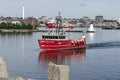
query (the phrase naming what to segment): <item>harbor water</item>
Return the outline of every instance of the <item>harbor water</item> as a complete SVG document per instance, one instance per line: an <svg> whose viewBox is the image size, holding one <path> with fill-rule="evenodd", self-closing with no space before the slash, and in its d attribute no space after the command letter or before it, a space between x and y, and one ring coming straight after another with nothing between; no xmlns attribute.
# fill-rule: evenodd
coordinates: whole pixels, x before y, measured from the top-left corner
<svg viewBox="0 0 120 80"><path fill-rule="evenodd" d="M52 51L41 51L40 49L37 40L42 37L41 36L44 32L23 33L0 33L0 56L2 56L6 62L8 66L8 70L10 78L11 77L16 77L21 76L27 80L48 80L48 64L49 62L53 62L57 64L66 65L68 65L70 69L70 80L119 80L120 78L120 30L110 30L96 29L96 32L94 33L86 33L87 47L86 49L72 50ZM78 38L82 36L82 33L76 32L67 32L69 36L69 38L73 39Z"/></svg>

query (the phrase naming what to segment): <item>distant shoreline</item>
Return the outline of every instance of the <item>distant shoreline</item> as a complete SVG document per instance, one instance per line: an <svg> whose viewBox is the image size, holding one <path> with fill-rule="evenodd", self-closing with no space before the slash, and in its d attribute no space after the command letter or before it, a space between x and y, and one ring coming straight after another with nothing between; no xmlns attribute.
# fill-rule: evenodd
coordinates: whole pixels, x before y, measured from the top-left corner
<svg viewBox="0 0 120 80"><path fill-rule="evenodd" d="M39 29L0 29L0 32L3 33L23 33L36 32L48 32L50 30L47 30L43 29L45 30ZM65 32L81 32L81 33L85 31L82 30L69 30Z"/></svg>
<svg viewBox="0 0 120 80"><path fill-rule="evenodd" d="M38 32L40 30L36 29L0 29L0 32L4 33L9 32L11 33L16 32Z"/></svg>

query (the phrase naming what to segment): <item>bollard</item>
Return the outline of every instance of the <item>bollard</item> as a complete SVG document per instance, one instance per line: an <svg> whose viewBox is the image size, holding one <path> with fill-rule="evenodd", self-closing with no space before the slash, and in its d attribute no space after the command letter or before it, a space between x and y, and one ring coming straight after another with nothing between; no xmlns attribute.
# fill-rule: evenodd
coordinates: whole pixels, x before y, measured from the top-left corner
<svg viewBox="0 0 120 80"><path fill-rule="evenodd" d="M57 65L51 62L48 64L48 80L69 80L69 66L65 65Z"/></svg>

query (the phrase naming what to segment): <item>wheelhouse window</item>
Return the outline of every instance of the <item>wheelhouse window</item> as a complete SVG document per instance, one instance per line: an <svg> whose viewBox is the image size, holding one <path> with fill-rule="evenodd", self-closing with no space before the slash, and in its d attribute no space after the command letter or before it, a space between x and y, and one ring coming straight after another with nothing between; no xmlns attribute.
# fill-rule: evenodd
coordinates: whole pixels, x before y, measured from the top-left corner
<svg viewBox="0 0 120 80"><path fill-rule="evenodd" d="M42 38L45 39L65 39L65 36L55 36L43 35Z"/></svg>

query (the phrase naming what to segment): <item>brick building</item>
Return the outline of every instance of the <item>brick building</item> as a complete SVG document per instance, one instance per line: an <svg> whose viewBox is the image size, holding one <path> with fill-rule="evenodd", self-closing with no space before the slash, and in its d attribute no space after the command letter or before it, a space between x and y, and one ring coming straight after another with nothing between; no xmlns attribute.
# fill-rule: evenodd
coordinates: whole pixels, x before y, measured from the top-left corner
<svg viewBox="0 0 120 80"><path fill-rule="evenodd" d="M24 18L23 23L28 24L32 24L30 25L37 26L38 24L38 20L37 19L32 17L29 17L25 19Z"/></svg>

